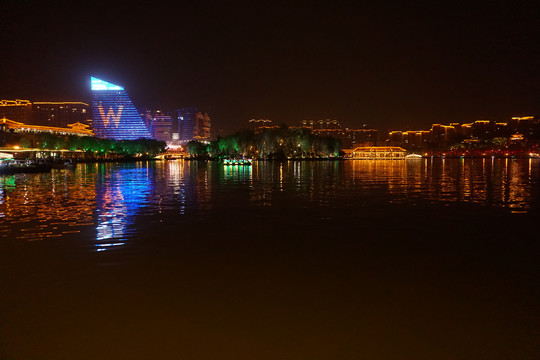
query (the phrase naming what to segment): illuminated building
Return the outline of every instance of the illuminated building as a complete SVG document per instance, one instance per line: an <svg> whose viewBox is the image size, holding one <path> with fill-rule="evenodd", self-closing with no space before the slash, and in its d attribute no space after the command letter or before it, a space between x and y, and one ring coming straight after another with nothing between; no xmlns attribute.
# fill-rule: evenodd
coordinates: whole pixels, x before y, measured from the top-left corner
<svg viewBox="0 0 540 360"><path fill-rule="evenodd" d="M431 135L431 139L432 143L443 145L446 145L447 141L446 132L446 130L443 125L439 124L432 124L431 131L430 129Z"/></svg>
<svg viewBox="0 0 540 360"><path fill-rule="evenodd" d="M209 141L210 137L211 123L210 116L196 108L183 108L176 111L175 118L177 125L178 143L185 143L194 140ZM175 132L173 132L173 138L176 138Z"/></svg>
<svg viewBox="0 0 540 360"><path fill-rule="evenodd" d="M523 134L534 135L535 131L538 127L531 116L522 118L513 118L509 123L497 122L490 120L477 120L471 123L451 123L450 125L432 124L431 130L413 131L390 131L388 134L387 143L392 146L399 146L409 149L417 149L430 150L442 149L461 142L470 143L478 143L478 139L484 141L499 137L509 139L513 132L518 132Z"/></svg>
<svg viewBox="0 0 540 360"><path fill-rule="evenodd" d="M211 122L209 115L206 113L199 112L197 116L196 129L196 133L195 138L202 140L210 140Z"/></svg>
<svg viewBox="0 0 540 360"><path fill-rule="evenodd" d="M391 132L390 137L390 145L397 146L405 146L410 149L421 149L429 142L430 138L430 131L413 131L410 130L402 132L401 131Z"/></svg>
<svg viewBox="0 0 540 360"><path fill-rule="evenodd" d="M522 142L524 140L524 136L522 134L516 133L510 137L510 141L515 143L516 142Z"/></svg>
<svg viewBox="0 0 540 360"><path fill-rule="evenodd" d="M272 120L268 119L250 119L248 122L248 129L258 132L263 130L266 129L277 128L278 126L273 125L273 124Z"/></svg>
<svg viewBox="0 0 540 360"><path fill-rule="evenodd" d="M378 146L374 146L370 147L358 147L349 152L348 156L352 159L380 160L395 160L404 159L406 154L406 150L400 147Z"/></svg>
<svg viewBox="0 0 540 360"><path fill-rule="evenodd" d="M30 123L32 119L32 103L27 100L23 100L18 99L14 100L0 100L0 118L6 118L12 120L16 122L26 123Z"/></svg>
<svg viewBox="0 0 540 360"><path fill-rule="evenodd" d="M182 108L184 109L177 110L175 116L176 128L178 140L178 142L183 143L193 140L195 131L195 118L197 109L191 108Z"/></svg>
<svg viewBox="0 0 540 360"><path fill-rule="evenodd" d="M394 146L402 146L402 145L404 142L404 136L402 131L390 131L388 135L388 139L387 141L389 145Z"/></svg>
<svg viewBox="0 0 540 360"><path fill-rule="evenodd" d="M139 109L139 113L146 127L149 131L151 134L152 132L152 126L153 114L152 110L148 109L149 108Z"/></svg>
<svg viewBox="0 0 540 360"><path fill-rule="evenodd" d="M93 128L96 136L102 138L111 138L117 140L134 140L142 138L151 138L151 134L145 125L143 120L125 90L121 87L93 77L91 77L91 87L93 98Z"/></svg>
<svg viewBox="0 0 540 360"><path fill-rule="evenodd" d="M35 102L33 103L28 100L18 100L0 100L0 118L4 117L19 123L30 124L53 127L66 127L70 124L78 123L89 124L89 108L88 104L81 102Z"/></svg>
<svg viewBox="0 0 540 360"><path fill-rule="evenodd" d="M304 127L308 127L315 130L316 129L341 129L341 125L340 124L337 120L326 119L324 120L304 120L303 119L302 124Z"/></svg>
<svg viewBox="0 0 540 360"><path fill-rule="evenodd" d="M461 139L470 138L472 135L472 123L470 124L450 123L452 124L449 125L453 127L453 136L455 137L454 141L457 142L463 140ZM429 134L429 131L426 132Z"/></svg>
<svg viewBox="0 0 540 360"><path fill-rule="evenodd" d="M69 124L78 123L87 124L89 116L89 105L82 102L34 102L32 109L33 113L32 124L57 127L65 127Z"/></svg>
<svg viewBox="0 0 540 360"><path fill-rule="evenodd" d="M531 137L537 133L538 125L535 121L533 116L527 116L523 117L513 117L509 123L511 131L520 133L525 135L525 137Z"/></svg>
<svg viewBox="0 0 540 360"><path fill-rule="evenodd" d="M355 129L345 128L344 130L338 120L324 119L326 120L303 120L301 124L302 128L310 129L312 134L319 136L330 136L341 140L343 149L351 149L360 146L373 146L377 144L378 136L378 130L372 129L368 129L366 124L363 125L361 129Z"/></svg>
<svg viewBox="0 0 540 360"><path fill-rule="evenodd" d="M534 122L534 116L526 116L524 117L512 117L510 122L512 126L518 126L518 124L529 124Z"/></svg>
<svg viewBox="0 0 540 360"><path fill-rule="evenodd" d="M94 133L89 128L89 126L78 122L73 124L68 124L67 127L56 127L26 124L19 122L14 121L9 119L4 118L0 120L0 131L12 131L18 133L39 133L43 132L60 135L94 136Z"/></svg>
<svg viewBox="0 0 540 360"><path fill-rule="evenodd" d="M151 128L152 130L152 135L153 139L163 141L169 143L173 140L172 133L172 125L173 121L171 116L165 114L160 111L156 111L156 112L152 118Z"/></svg>
<svg viewBox="0 0 540 360"><path fill-rule="evenodd" d="M312 129L311 132L312 134L320 136L329 136L337 138L342 138L344 134L342 129L341 129L322 128L324 129Z"/></svg>
<svg viewBox="0 0 540 360"><path fill-rule="evenodd" d="M472 125L472 132L474 137L481 139L489 139L494 137L494 133L495 123L494 121L486 120L476 120Z"/></svg>
<svg viewBox="0 0 540 360"><path fill-rule="evenodd" d="M342 143L343 148L352 148L358 146L371 146L377 144L378 136L378 130L372 129L348 129L348 128L343 131L343 136L341 137Z"/></svg>

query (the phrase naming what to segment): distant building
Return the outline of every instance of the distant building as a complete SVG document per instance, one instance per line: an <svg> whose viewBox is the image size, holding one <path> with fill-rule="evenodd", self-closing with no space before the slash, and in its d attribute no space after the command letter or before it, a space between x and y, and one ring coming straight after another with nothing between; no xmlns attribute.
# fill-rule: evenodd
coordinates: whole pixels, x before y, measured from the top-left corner
<svg viewBox="0 0 540 360"><path fill-rule="evenodd" d="M65 127L57 127L36 125L26 124L21 122L17 122L3 117L0 121L0 131L3 132L28 133L48 133L60 135L94 136L94 134L88 125L79 122L71 124L69 124Z"/></svg>
<svg viewBox="0 0 540 360"><path fill-rule="evenodd" d="M173 130L172 135L173 139L178 138L178 143L185 143L193 140L210 141L211 123L210 116L197 108L190 107L180 109L175 112L175 116L173 120Z"/></svg>
<svg viewBox="0 0 540 360"><path fill-rule="evenodd" d="M201 113L199 117L198 115L196 129L197 133L196 137L202 140L210 140L211 128L211 121L210 116L206 113Z"/></svg>
<svg viewBox="0 0 540 360"><path fill-rule="evenodd" d="M170 143L172 142L173 138L172 128L173 120L171 116L167 115L160 111L156 111L153 116L151 124L152 134L153 139Z"/></svg>
<svg viewBox="0 0 540 360"><path fill-rule="evenodd" d="M32 120L32 103L28 100L15 99L17 100L0 100L0 118L6 118L12 120L16 122L26 123L30 123Z"/></svg>
<svg viewBox="0 0 540 360"><path fill-rule="evenodd" d="M387 145L400 146L410 150L440 150L460 143L473 144L496 138L505 138L511 141L526 141L527 139L540 137L540 124L534 120L533 116L525 117L513 117L508 123L502 122L496 122L492 120L477 120L471 123L451 123L450 125L432 124L431 130L411 131L392 131L388 132Z"/></svg>
<svg viewBox="0 0 540 360"><path fill-rule="evenodd" d="M143 109L139 109L139 113L146 127L152 135L152 126L153 116L153 112L151 109L145 108L141 108Z"/></svg>
<svg viewBox="0 0 540 360"><path fill-rule="evenodd" d="M302 122L302 126L312 128L310 129L317 130L327 130L331 129L333 130L342 129L341 124L336 120L326 119L324 120L303 120Z"/></svg>
<svg viewBox="0 0 540 360"><path fill-rule="evenodd" d="M343 128L339 121L334 119L327 119L323 120L303 120L300 126L311 130L312 134L320 136L330 136L341 140L342 146L345 149L349 149L360 146L372 146L377 145L378 137L378 130L366 128L368 127L365 123L361 129L357 129Z"/></svg>
<svg viewBox="0 0 540 360"><path fill-rule="evenodd" d="M248 129L252 130L256 132L261 131L265 129L277 128L278 126L274 125L271 119L250 119L248 122Z"/></svg>
<svg viewBox="0 0 540 360"><path fill-rule="evenodd" d="M350 129L346 128L338 137L342 140L342 148L353 148L359 146L372 146L377 145L378 141L378 130L374 129Z"/></svg>
<svg viewBox="0 0 540 360"><path fill-rule="evenodd" d="M176 116L175 118L177 135L173 136L178 138L178 143L186 143L190 141L194 140L196 132L196 126L198 110L197 108L183 108L176 111Z"/></svg>
<svg viewBox="0 0 540 360"><path fill-rule="evenodd" d="M117 140L133 140L141 138L151 138L151 134L147 128L143 120L133 104L126 91L121 87L93 77L91 79L91 87L93 98L93 125L95 136L103 138L111 138Z"/></svg>
<svg viewBox="0 0 540 360"><path fill-rule="evenodd" d="M69 124L77 123L88 124L89 114L89 106L87 103L79 102L34 102L32 109L33 112L32 123L37 125L57 127L65 127Z"/></svg>
<svg viewBox="0 0 540 360"><path fill-rule="evenodd" d="M509 123L509 127L511 132L518 132L525 135L526 137L530 137L536 135L538 135L536 130L538 129L538 123L533 116L526 116L524 117L512 117Z"/></svg>

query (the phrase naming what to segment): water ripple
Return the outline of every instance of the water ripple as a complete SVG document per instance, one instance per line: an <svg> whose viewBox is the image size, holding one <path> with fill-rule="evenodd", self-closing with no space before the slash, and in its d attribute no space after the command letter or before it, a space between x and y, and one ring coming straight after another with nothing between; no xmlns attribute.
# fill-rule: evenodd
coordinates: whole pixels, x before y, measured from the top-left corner
<svg viewBox="0 0 540 360"><path fill-rule="evenodd" d="M178 161L122 164L80 164L75 171L55 170L47 174L20 174L0 176L0 239L35 241L69 236L93 238L95 250L102 251L122 246L135 236L143 218L159 223L176 221L183 216L194 216L210 219L224 214L245 213L258 208L295 209L360 209L372 206L399 204L414 207L424 204L478 204L484 206L505 208L518 215L539 208L540 161L534 160L488 159L462 159L440 160L425 159L420 161L398 161L288 162L284 163L256 162L251 167L225 166L216 162L200 162ZM322 222L333 219L326 215L319 218ZM277 212L272 216L279 217L281 213Z"/></svg>

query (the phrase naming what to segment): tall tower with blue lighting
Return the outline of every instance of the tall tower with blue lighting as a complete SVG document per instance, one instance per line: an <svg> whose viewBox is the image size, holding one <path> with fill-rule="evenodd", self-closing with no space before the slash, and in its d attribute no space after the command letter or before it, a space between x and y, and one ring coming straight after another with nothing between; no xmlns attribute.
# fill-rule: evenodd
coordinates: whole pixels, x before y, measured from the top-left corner
<svg viewBox="0 0 540 360"><path fill-rule="evenodd" d="M91 87L93 98L93 130L96 136L102 138L108 138L118 140L135 140L141 138L151 138L151 135L144 122L124 88L91 76Z"/></svg>

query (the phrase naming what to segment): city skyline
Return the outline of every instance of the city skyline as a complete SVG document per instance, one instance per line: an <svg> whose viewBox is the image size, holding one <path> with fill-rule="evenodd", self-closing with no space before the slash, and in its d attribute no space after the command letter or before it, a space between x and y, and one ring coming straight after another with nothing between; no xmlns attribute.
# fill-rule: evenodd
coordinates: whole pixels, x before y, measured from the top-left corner
<svg viewBox="0 0 540 360"><path fill-rule="evenodd" d="M90 91L81 85L91 74L129 88L134 103L151 108L168 109L192 106L204 108L213 115L216 127L229 132L240 127L249 118L269 118L278 123L294 123L306 119L337 119L346 126L354 128L366 123L377 129L423 128L432 123L470 122L479 119L505 120L514 117L540 114L538 101L540 69L538 6L529 4L449 4L441 3L336 5L287 3L277 2L263 5L235 2L226 4L196 3L180 3L173 7L154 5L149 8L93 5L82 12L63 6L37 4L31 7L12 2L1 16L3 40L0 80L0 98L13 99L91 101ZM176 12L183 15L178 18L163 17Z"/></svg>
<svg viewBox="0 0 540 360"><path fill-rule="evenodd" d="M0 12L0 309L0 360L125 359L322 360L540 359L540 273L538 227L540 211L540 1L304 1L286 0L71 2L5 0Z"/></svg>

